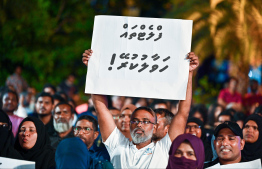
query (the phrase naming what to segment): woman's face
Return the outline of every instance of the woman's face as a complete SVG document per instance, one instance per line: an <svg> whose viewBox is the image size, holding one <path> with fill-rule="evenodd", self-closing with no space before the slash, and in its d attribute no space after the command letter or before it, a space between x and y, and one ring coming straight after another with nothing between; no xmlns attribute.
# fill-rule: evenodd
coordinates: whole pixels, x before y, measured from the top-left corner
<svg viewBox="0 0 262 169"><path fill-rule="evenodd" d="M179 147L177 149L174 155L174 156L179 158L183 156L188 159L193 160L197 161L195 160L197 160L195 154L195 153L190 143L183 143L185 142L181 143Z"/></svg>
<svg viewBox="0 0 262 169"><path fill-rule="evenodd" d="M259 135L259 131L258 126L256 122L252 120L249 120L245 125L243 128L243 136L245 140L245 142L250 143L255 143L258 139Z"/></svg>
<svg viewBox="0 0 262 169"><path fill-rule="evenodd" d="M187 133L197 136L199 138L201 138L202 132L200 127L197 123L193 122L188 122L190 123L187 123L185 131L186 134L189 134Z"/></svg>
<svg viewBox="0 0 262 169"><path fill-rule="evenodd" d="M35 125L32 121L24 121L19 131L19 142L22 148L28 150L32 148L34 148L32 147L36 144L37 138L37 133Z"/></svg>

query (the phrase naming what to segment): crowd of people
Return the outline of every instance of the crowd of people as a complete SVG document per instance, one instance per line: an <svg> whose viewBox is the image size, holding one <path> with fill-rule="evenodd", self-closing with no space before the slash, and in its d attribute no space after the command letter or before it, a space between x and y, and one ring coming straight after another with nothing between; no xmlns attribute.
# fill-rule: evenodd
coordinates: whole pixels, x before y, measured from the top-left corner
<svg viewBox="0 0 262 169"><path fill-rule="evenodd" d="M192 84L193 72L199 65L198 57L191 51L186 58L190 60L188 81L186 95L186 100L179 101L118 96L109 96L92 94L88 104L88 110L78 109L75 100L79 98L77 88L74 84L74 75L70 75L66 80L56 87L50 84L44 85L42 91L37 94L33 88L28 86L26 80L21 77L21 67L17 67L14 74L10 76L1 88L0 95L1 99L0 106L0 157L30 161L35 162L35 169L60 168L156 168L202 169L221 165L248 164L255 161L257 166L261 168L262 148L262 96L258 91L259 86L257 80L250 80L250 87L251 91L243 96L237 92L237 78L230 78L227 87L221 90L218 96L217 102L209 106L202 104L192 104ZM92 54L93 50L86 50L83 54L82 62L86 65Z"/></svg>

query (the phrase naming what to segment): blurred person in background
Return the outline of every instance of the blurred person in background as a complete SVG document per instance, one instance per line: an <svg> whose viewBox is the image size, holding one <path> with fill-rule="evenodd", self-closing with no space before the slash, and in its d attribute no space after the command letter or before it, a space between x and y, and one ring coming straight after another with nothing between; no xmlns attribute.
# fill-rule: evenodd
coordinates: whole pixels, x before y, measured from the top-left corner
<svg viewBox="0 0 262 169"><path fill-rule="evenodd" d="M57 93L53 95L52 96L54 100L53 111L55 107L58 103L63 102L67 102L67 100L66 100L58 94Z"/></svg>
<svg viewBox="0 0 262 169"><path fill-rule="evenodd" d="M237 111L242 111L242 98L241 94L237 92L237 87L238 81L235 77L231 77L229 80L227 88L221 90L218 97L217 103L221 105L225 109L233 108L234 109Z"/></svg>
<svg viewBox="0 0 262 169"><path fill-rule="evenodd" d="M120 114L121 114L120 110L116 109L118 108L112 107L110 107L108 108L113 117L114 120L117 127L119 125L118 123L119 117L120 119Z"/></svg>
<svg viewBox="0 0 262 169"><path fill-rule="evenodd" d="M169 110L167 103L167 101L160 99L156 99L151 103L150 107L153 109L160 109L158 108L168 109Z"/></svg>
<svg viewBox="0 0 262 169"><path fill-rule="evenodd" d="M130 105L125 105L120 111L121 113L118 121L118 125L117 127L123 135L131 141L132 140L130 132L130 122L132 113L137 107L132 104L128 104Z"/></svg>
<svg viewBox="0 0 262 169"><path fill-rule="evenodd" d="M171 104L170 106L170 110L175 116L177 114L179 106L179 100L172 100L170 104Z"/></svg>
<svg viewBox="0 0 262 169"><path fill-rule="evenodd" d="M225 123L223 122L229 121L233 122L234 120L233 116L230 110L225 110L219 114L218 117L217 121L214 125L215 129L219 124Z"/></svg>
<svg viewBox="0 0 262 169"><path fill-rule="evenodd" d="M42 91L46 93L50 93L48 94L53 95L56 93L56 89L55 86L54 86L51 84L45 84Z"/></svg>
<svg viewBox="0 0 262 169"><path fill-rule="evenodd" d="M193 105L191 108L189 115L189 117L194 117L200 119L203 123L205 126L207 119L207 109L204 104L196 104L198 105Z"/></svg>
<svg viewBox="0 0 262 169"><path fill-rule="evenodd" d="M132 104L136 106L137 108L140 107L147 107L148 105L148 100L145 98L134 98Z"/></svg>
<svg viewBox="0 0 262 169"><path fill-rule="evenodd" d="M2 92L1 100L2 104L2 109L9 117L12 123L12 131L15 138L16 136L18 131L18 127L23 119L24 118L19 117L13 113L16 111L18 107L18 104L19 100L18 95L15 91L8 89Z"/></svg>
<svg viewBox="0 0 262 169"><path fill-rule="evenodd" d="M243 99L243 106L244 106L247 113L247 115L252 114L253 114L255 109L257 106L262 104L262 96L259 92L258 94L258 88L259 86L258 81L253 79L254 80L250 80L250 88L251 92L246 94L245 95Z"/></svg>
<svg viewBox="0 0 262 169"><path fill-rule="evenodd" d="M28 85L25 79L21 76L22 72L22 68L21 66L17 66L15 69L15 70L14 74L8 77L6 81L6 85L9 86L13 86L18 94L21 94L19 93L23 92L27 91Z"/></svg>
<svg viewBox="0 0 262 169"><path fill-rule="evenodd" d="M53 116L53 123L55 131L51 135L50 133L51 146L55 148L56 149L60 141L66 138L74 137L74 134L72 126L72 122L74 118L74 110L72 106L66 102L60 102L55 106Z"/></svg>
<svg viewBox="0 0 262 169"><path fill-rule="evenodd" d="M262 105L259 105L259 106L255 108L254 113L254 114L258 114L258 115L262 116Z"/></svg>
<svg viewBox="0 0 262 169"><path fill-rule="evenodd" d="M191 118L188 118L186 127L185 132L186 134L190 134L195 136L201 139L203 143L204 147L205 155L205 161L211 161L213 156L212 154L212 150L210 142L207 138L205 133L204 128L203 122L199 119L194 117L189 117Z"/></svg>
<svg viewBox="0 0 262 169"><path fill-rule="evenodd" d="M169 130L169 128L171 124L172 120L174 116L171 112L166 109L160 108L156 109L153 111L156 113L157 119L157 124L155 133L153 133L152 140L155 141L155 142L160 140L165 137Z"/></svg>
<svg viewBox="0 0 262 169"><path fill-rule="evenodd" d="M216 103L215 103L211 105L210 105L208 109L208 118L206 128L213 129L214 129L214 123L216 123L218 118L218 115L223 111L223 107L220 105Z"/></svg>
<svg viewBox="0 0 262 169"><path fill-rule="evenodd" d="M58 87L58 92L62 91L66 93L67 96L73 99L77 102L80 98L78 94L78 89L76 85L74 84L75 80L75 76L74 74L70 74L66 79L66 80L61 83Z"/></svg>
<svg viewBox="0 0 262 169"><path fill-rule="evenodd" d="M234 121L239 125L242 130L243 128L244 122L246 118L246 115L245 114L241 112L238 112L234 114Z"/></svg>
<svg viewBox="0 0 262 169"><path fill-rule="evenodd" d="M112 107L114 107L120 110L121 110L124 105L125 99L125 97L123 96L114 96L110 97L112 98Z"/></svg>

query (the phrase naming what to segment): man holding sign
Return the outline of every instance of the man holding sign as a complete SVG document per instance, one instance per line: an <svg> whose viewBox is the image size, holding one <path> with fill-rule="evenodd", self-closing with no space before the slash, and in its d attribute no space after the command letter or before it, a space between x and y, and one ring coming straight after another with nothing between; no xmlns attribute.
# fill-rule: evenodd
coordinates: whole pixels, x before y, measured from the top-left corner
<svg viewBox="0 0 262 169"><path fill-rule="evenodd" d="M180 103L178 113L173 119L170 126L168 134L161 140L156 142L152 142L152 135L156 127L156 116L154 111L146 107L142 107L138 108L132 113L131 120L130 130L132 138L132 142L129 141L117 128L110 112L107 107L107 98L101 95L92 94L92 99L96 110L101 133L103 141L109 153L112 163L115 168L166 168L168 161L169 154L168 154L172 141L179 135L184 133L185 128L190 109L192 94L192 81L193 71L198 67L199 63L198 57L192 52L187 55L187 59L190 59L189 72L186 94L186 100L181 100ZM89 49L83 55L82 61L86 65L93 51Z"/></svg>

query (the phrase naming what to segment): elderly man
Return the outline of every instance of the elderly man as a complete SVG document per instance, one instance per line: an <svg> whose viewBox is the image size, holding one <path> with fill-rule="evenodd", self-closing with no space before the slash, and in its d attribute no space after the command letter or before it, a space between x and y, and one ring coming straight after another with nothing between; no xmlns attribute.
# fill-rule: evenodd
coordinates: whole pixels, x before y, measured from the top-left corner
<svg viewBox="0 0 262 169"><path fill-rule="evenodd" d="M51 133L53 134L48 134L50 135L51 145L53 147L56 149L60 141L66 138L74 137L74 134L72 126L72 122L74 118L74 110L72 106L66 102L61 102L57 104L54 109L53 121L55 132Z"/></svg>
<svg viewBox="0 0 262 169"><path fill-rule="evenodd" d="M156 124L157 120L155 112L151 109L146 107L141 107L132 112L131 119L130 129L132 140L133 141L129 141L117 128L110 112L107 107L107 101L105 97L100 95L92 95L92 99L95 107L97 111L98 120L103 141L109 153L112 163L115 168L166 168L168 161L168 153L172 142L178 135L183 134L186 124L190 108L192 97L192 81L193 71L199 64L198 57L192 52L188 54L188 59L190 59L189 73L186 96L186 100L181 101L177 115L173 119L170 126L168 134L161 140L156 142L152 142L153 133L156 129ZM92 53L92 50L86 50L83 56L83 61L87 66L87 62Z"/></svg>
<svg viewBox="0 0 262 169"><path fill-rule="evenodd" d="M174 116L172 112L168 111L167 109L159 108L157 109L155 109L154 112L156 113L157 119L156 131L153 135L152 140L155 141L159 141L167 135L165 134L167 134L171 124L172 120Z"/></svg>
<svg viewBox="0 0 262 169"><path fill-rule="evenodd" d="M79 137L85 144L86 145L88 150L89 150L89 154L91 157L91 158L99 160L106 160L110 161L110 158L108 153L105 147L100 147L98 148L94 142L96 138L97 138L99 134L98 127L98 123L96 119L94 117L86 115L84 115L79 117L74 128L74 133L75 137Z"/></svg>
<svg viewBox="0 0 262 169"><path fill-rule="evenodd" d="M234 163L245 162L245 160L241 155L241 150L243 150L245 143L245 139L244 141L242 131L240 128L238 124L234 122L227 121L223 123L219 125L218 125L214 132L215 139L214 141L215 149L217 153L218 157L217 159L211 162L205 164L204 168L206 168L217 164L218 163L221 165L232 164Z"/></svg>

